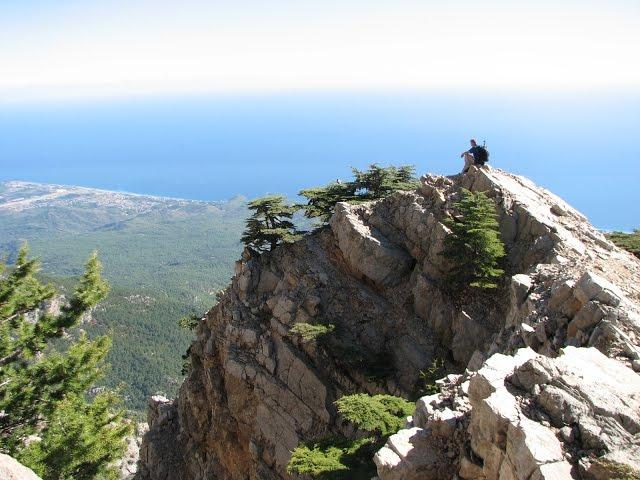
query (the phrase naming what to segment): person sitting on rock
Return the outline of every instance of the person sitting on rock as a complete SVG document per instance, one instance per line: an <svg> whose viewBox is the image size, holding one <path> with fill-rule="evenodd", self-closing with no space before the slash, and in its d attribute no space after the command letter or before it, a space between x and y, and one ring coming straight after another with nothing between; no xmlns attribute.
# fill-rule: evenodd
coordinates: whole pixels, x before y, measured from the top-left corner
<svg viewBox="0 0 640 480"><path fill-rule="evenodd" d="M471 148L467 151L463 152L460 157L465 159L465 163L462 173L466 173L471 165L476 165L480 166L484 165L488 158L488 153L485 147L477 145L476 139L471 139L470 142Z"/></svg>

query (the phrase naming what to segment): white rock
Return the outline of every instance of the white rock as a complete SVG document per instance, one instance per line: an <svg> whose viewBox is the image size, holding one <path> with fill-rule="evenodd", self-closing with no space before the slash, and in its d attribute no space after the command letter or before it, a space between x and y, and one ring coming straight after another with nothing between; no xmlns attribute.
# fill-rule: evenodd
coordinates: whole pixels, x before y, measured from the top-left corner
<svg viewBox="0 0 640 480"><path fill-rule="evenodd" d="M521 418L517 423L509 425L507 435L506 452L511 463L515 468L517 478L527 479L538 468L545 464L563 460L563 452L560 443L550 429L526 418Z"/></svg>
<svg viewBox="0 0 640 480"><path fill-rule="evenodd" d="M396 284L408 273L414 261L405 250L387 240L376 228L362 222L354 211L357 207L344 203L338 203L330 222L331 227L338 240L338 244L346 261L353 270L381 286L391 286Z"/></svg>
<svg viewBox="0 0 640 480"><path fill-rule="evenodd" d="M42 480L32 470L26 467L8 455L0 453L0 480Z"/></svg>
<svg viewBox="0 0 640 480"><path fill-rule="evenodd" d="M575 478L572 474L572 467L567 461L561 461L548 464L542 465L532 474L530 480L571 480Z"/></svg>
<svg viewBox="0 0 640 480"><path fill-rule="evenodd" d="M619 288L603 278L592 272L586 272L578 281L575 288L575 295L583 304L591 300L596 300L607 305L615 306L619 305L624 295Z"/></svg>
<svg viewBox="0 0 640 480"><path fill-rule="evenodd" d="M378 475L383 480L435 480L442 477L436 476L443 459L430 443L430 434L426 429L414 428L402 430L390 437L385 445L374 457Z"/></svg>

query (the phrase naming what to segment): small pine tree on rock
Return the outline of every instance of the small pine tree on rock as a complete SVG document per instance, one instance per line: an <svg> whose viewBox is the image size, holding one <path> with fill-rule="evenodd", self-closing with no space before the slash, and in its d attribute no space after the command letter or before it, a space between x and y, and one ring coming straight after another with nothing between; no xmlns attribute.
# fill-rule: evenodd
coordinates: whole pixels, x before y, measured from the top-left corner
<svg viewBox="0 0 640 480"><path fill-rule="evenodd" d="M249 202L248 207L253 213L246 223L246 227L242 237L242 242L249 248L257 252L272 250L278 245L284 243L292 243L301 237L291 219L293 214L297 211L297 207L285 203L285 198L281 195L271 195L269 196L261 197Z"/></svg>
<svg viewBox="0 0 640 480"><path fill-rule="evenodd" d="M449 284L457 288L467 286L486 289L497 287L497 281L505 272L499 268L498 262L505 254L504 245L500 239L495 207L495 203L482 192L473 193L463 188L461 195L461 199L455 203L456 217L445 222L452 232L445 238L443 256L451 261L452 265L447 279Z"/></svg>
<svg viewBox="0 0 640 480"><path fill-rule="evenodd" d="M123 438L133 433L133 425L125 419L125 411L121 406L123 401L112 392L101 392L91 402L87 402L81 395L69 395L62 400L48 421L47 427L41 432L39 441L30 442L18 457L20 461L31 468L44 479L67 480L93 479L110 480L118 480L122 478L118 469L114 467L113 462L121 459L123 454Z"/></svg>

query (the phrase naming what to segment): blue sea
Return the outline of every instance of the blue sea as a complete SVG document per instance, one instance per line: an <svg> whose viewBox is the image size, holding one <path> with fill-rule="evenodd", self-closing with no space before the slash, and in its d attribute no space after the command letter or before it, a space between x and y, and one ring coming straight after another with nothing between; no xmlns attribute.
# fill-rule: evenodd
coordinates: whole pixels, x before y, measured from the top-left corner
<svg viewBox="0 0 640 480"><path fill-rule="evenodd" d="M0 103L0 180L20 180L67 184L194 199L219 200L241 195L249 197L278 192L293 196L302 188L350 177L350 166L362 168L371 163L414 165L419 173L455 174L461 167L460 153L468 147L469 137L488 143L491 165L525 175L568 200L600 228L629 230L640 227L640 149L640 94L572 94L370 93L296 93L77 101L20 104Z"/></svg>

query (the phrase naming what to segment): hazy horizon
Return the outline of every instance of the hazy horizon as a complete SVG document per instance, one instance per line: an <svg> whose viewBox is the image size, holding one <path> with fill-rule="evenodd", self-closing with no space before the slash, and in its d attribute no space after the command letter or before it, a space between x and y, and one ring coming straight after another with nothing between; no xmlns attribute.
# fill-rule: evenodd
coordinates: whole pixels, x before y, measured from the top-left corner
<svg viewBox="0 0 640 480"><path fill-rule="evenodd" d="M249 198L278 191L293 197L302 188L350 177L350 166L365 168L369 163L415 165L417 173L455 174L461 169L460 152L467 148L469 137L486 140L491 153L490 165L525 175L559 195L587 215L598 228L630 230L640 225L640 214L626 206L639 202L640 196L635 185L640 169L634 152L640 132L640 95L611 94L598 96L582 94L477 95L396 93L360 94L347 93L210 96L155 98L101 102L62 102L6 106L0 110L0 138L1 180L18 180L73 185L144 194L203 200L224 200L240 194Z"/></svg>
<svg viewBox="0 0 640 480"><path fill-rule="evenodd" d="M639 171L635 143L640 136L640 63L633 61L640 39L640 3L629 0L508 1L504 0L442 2L415 0L248 1L239 3L202 0L113 0L27 0L0 4L0 132L0 178L68 184L146 194L212 200L277 192L294 195L302 188L350 176L349 166L364 168L370 163L415 165L417 172L454 173L460 170L459 156L471 137L486 141L491 151L491 165L525 175L563 197L602 228L628 230L640 225L640 214L627 207L640 201L635 182Z"/></svg>
<svg viewBox="0 0 640 480"><path fill-rule="evenodd" d="M0 100L16 101L186 94L315 90L392 90L439 89L572 91L637 89L640 85L640 65L633 61L640 38L640 4L629 0L546 0L515 2L504 0L441 2L414 0L330 0L322 2L280 0L269 2L250 0L239 3L199 0L117 0L107 3L96 0L27 0L0 4L0 59L5 70L0 78Z"/></svg>

